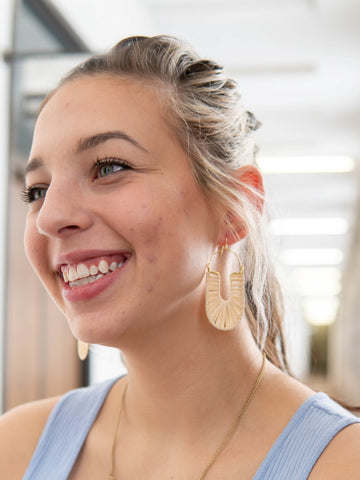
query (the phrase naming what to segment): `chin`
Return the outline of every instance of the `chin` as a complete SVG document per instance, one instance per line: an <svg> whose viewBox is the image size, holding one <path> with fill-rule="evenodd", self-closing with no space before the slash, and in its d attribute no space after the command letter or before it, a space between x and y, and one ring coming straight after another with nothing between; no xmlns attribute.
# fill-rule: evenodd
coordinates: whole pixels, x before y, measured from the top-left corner
<svg viewBox="0 0 360 480"><path fill-rule="evenodd" d="M84 313L75 315L67 313L66 315L71 331L75 337L85 342L95 344L100 344L117 348L118 340L120 341L127 333L129 329L127 320L120 320L119 316L109 317L109 315L104 312L101 316L99 313L93 314Z"/></svg>

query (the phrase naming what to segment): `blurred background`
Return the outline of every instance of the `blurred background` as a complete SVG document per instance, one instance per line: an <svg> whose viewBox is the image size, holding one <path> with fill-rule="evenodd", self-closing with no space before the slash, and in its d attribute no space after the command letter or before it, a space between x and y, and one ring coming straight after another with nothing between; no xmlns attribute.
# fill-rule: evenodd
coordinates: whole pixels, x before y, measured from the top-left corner
<svg viewBox="0 0 360 480"><path fill-rule="evenodd" d="M217 60L239 83L245 105L263 124L258 134L259 164L264 173L269 204L269 237L286 300L286 327L291 365L295 374L315 388L324 389L344 400L360 404L360 35L360 3L355 0L76 0L0 0L0 160L2 169L0 215L0 387L1 409L5 410L19 403L55 394L120 373L124 370L117 351L93 346L90 359L83 363L78 362L74 341L64 319L51 302L28 265L23 250L22 240L26 209L20 199L23 169L29 152L36 111L44 96L67 70L90 54L108 49L121 38L133 34L171 34L188 41L205 57Z"/></svg>

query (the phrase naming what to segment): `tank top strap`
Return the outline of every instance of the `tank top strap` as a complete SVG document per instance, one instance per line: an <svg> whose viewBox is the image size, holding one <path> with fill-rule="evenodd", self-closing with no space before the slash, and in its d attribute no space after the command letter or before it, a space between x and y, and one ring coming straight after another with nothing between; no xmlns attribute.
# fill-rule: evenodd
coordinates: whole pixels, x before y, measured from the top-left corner
<svg viewBox="0 0 360 480"><path fill-rule="evenodd" d="M70 473L82 447L89 431L99 412L110 389L119 378L115 378L89 387L85 387L70 391L57 402L50 415L40 438L23 480L46 480L50 479L65 480Z"/></svg>
<svg viewBox="0 0 360 480"><path fill-rule="evenodd" d="M303 480L307 479L316 462L326 447L336 434L346 427L354 423L360 422L360 420L331 399L324 393L320 392L315 394L303 403L280 435L256 473L252 480Z"/></svg>

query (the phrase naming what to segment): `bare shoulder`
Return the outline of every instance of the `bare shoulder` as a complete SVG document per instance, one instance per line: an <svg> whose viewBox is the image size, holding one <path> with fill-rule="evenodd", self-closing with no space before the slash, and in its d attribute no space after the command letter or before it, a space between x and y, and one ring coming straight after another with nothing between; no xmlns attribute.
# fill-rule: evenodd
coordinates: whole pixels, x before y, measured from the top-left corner
<svg viewBox="0 0 360 480"><path fill-rule="evenodd" d="M324 451L315 465L308 480L327 480L330 478L333 480L356 480L360 478L360 423L356 423L345 428L337 434Z"/></svg>
<svg viewBox="0 0 360 480"><path fill-rule="evenodd" d="M22 405L9 411L0 417L0 478L3 480L8 480L21 479L31 458L44 427L51 411L58 400L58 397L42 400Z"/></svg>
<svg viewBox="0 0 360 480"><path fill-rule="evenodd" d="M308 479L309 480L360 480L360 423L355 423L343 429L333 438L316 463ZM268 418L273 418L282 419L282 423L281 430L287 423L300 406L305 401L315 393L309 388L298 381L277 370L272 366L268 369L270 373L267 383L264 382L268 389L265 393L267 400L264 406L265 412Z"/></svg>

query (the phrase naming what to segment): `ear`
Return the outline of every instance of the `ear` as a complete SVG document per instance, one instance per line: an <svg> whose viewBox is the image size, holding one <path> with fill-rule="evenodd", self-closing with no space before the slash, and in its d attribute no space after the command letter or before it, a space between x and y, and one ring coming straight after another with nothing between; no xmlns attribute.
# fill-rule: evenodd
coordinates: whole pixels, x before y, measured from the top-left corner
<svg viewBox="0 0 360 480"><path fill-rule="evenodd" d="M264 207L265 192L262 174L260 172L254 165L246 165L236 170L233 174L238 186L239 191L245 196L246 196L251 205L258 211L260 215L263 213ZM219 245L225 245L226 242L231 245L246 237L248 232L243 220L240 216L229 210L225 215L224 224L223 228L219 236Z"/></svg>

